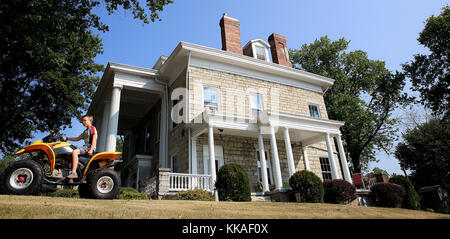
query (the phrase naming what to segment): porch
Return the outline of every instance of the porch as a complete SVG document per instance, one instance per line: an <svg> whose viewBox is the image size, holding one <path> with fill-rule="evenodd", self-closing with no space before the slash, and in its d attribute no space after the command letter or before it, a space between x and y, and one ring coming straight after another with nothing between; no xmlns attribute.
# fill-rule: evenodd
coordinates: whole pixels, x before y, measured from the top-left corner
<svg viewBox="0 0 450 239"><path fill-rule="evenodd" d="M317 154L312 155L311 151L316 150L315 144L325 142L325 149L320 154L329 160L329 179L343 178L348 181L352 182L341 140L339 128L343 125L343 122L313 118L304 116L286 114L277 112L265 111L254 117L234 115L227 115L222 113L204 111L203 113L186 125L189 142L188 166L184 174L173 173L178 160L176 155L168 158L172 168L167 174L167 192L173 193L194 188L199 188L214 192L217 201L217 192L212 191L218 169L225 163L236 162L242 164L248 173L254 196L262 196L284 191L289 178L296 171L303 169L309 170L314 172L322 177L321 165ZM197 181L198 175L203 175L203 184L199 185ZM337 150L334 150L333 136L336 138ZM255 187L258 183L262 184L260 188ZM308 154L312 156L312 162L310 162Z"/></svg>
<svg viewBox="0 0 450 239"><path fill-rule="evenodd" d="M152 177L159 167L165 167L167 148L167 87L165 83L158 80L159 75L157 70L131 66L110 62L107 67L87 112L94 115L94 123L99 133L97 151L112 151L121 150L123 162L120 169L123 186L132 187L138 189L145 180ZM117 143L120 138L122 148L116 149Z"/></svg>

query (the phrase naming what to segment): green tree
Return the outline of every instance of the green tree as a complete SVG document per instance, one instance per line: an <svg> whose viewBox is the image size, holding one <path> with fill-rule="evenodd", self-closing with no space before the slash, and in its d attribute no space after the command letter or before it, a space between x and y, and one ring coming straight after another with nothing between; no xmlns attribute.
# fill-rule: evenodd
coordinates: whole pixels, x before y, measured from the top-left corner
<svg viewBox="0 0 450 239"><path fill-rule="evenodd" d="M374 167L372 170L372 172L370 172L371 177L372 177L377 174L384 174L388 177L389 177L389 173L387 171L377 167Z"/></svg>
<svg viewBox="0 0 450 239"><path fill-rule="evenodd" d="M419 43L429 49L430 53L428 55L422 54L415 55L412 61L403 65L403 69L407 77L411 79L412 85L412 89L420 92L421 97L420 102L426 107L433 111L434 116L440 116L449 119L450 91L450 77L449 73L450 65L450 6L445 6L442 10L441 14L437 16L433 15L426 20L425 26L418 39Z"/></svg>
<svg viewBox="0 0 450 239"><path fill-rule="evenodd" d="M415 187L417 188L434 185L440 185L450 191L450 152L449 148L450 142L450 120L445 120L433 119L414 128L407 131L403 136L404 142L398 143L395 152L395 156L399 161L402 168L409 169L411 172L411 180Z"/></svg>
<svg viewBox="0 0 450 239"><path fill-rule="evenodd" d="M92 34L92 30L107 31L109 27L100 21L100 17L92 13L93 8L99 5L100 1L88 0L6 0L0 2L0 119L2 123L0 130L0 151L5 152L12 151L27 139L31 138L34 131L46 131L63 127L70 124L72 117L80 118L81 112L87 108L99 80L95 73L103 70L103 66L94 62L94 58L102 52L102 44L99 35ZM146 6L150 12L143 8L137 0L104 0L105 6L109 14L114 13L120 6L126 10L131 10L134 18L139 19L145 23L159 19L158 12L173 0L146 0Z"/></svg>
<svg viewBox="0 0 450 239"><path fill-rule="evenodd" d="M375 150L379 149L389 152L392 147L392 143L396 137L394 128L396 121L391 115L392 111L401 103L407 103L407 97L401 93L405 83L405 77L398 72L392 73L387 69L383 61L369 59L366 52L359 50L346 52L349 42L343 38L336 41L330 41L329 37L325 36L308 45L304 44L300 49L290 49L291 60L296 68L334 79L334 85L328 89L324 95L328 115L330 119L345 121L345 125L341 129L344 146L355 172L361 172L361 168L366 168L369 161L375 161Z"/></svg>

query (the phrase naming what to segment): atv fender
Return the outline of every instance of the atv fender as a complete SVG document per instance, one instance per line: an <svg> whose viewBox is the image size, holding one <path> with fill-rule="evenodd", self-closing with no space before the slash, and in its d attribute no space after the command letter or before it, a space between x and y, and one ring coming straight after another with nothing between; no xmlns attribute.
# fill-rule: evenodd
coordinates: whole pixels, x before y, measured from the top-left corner
<svg viewBox="0 0 450 239"><path fill-rule="evenodd" d="M122 153L120 152L101 152L103 153L99 153L93 156L88 163L85 168L84 171L83 175L86 175L87 172L91 163L96 160L114 160L118 158Z"/></svg>
<svg viewBox="0 0 450 239"><path fill-rule="evenodd" d="M42 143L36 143L36 142L31 145L27 146L20 150L15 153L15 155L20 155L24 153L27 153L37 151L43 151L47 156L49 160L50 164L50 171L53 172L55 165L55 155L52 149L48 144Z"/></svg>

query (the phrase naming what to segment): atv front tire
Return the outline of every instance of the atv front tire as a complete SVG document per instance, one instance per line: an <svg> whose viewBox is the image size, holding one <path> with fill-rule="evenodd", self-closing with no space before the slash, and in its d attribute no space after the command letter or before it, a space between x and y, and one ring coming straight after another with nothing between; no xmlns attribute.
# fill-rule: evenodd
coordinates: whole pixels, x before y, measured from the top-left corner
<svg viewBox="0 0 450 239"><path fill-rule="evenodd" d="M20 160L15 162L6 169L5 172L2 184L4 189L6 193L10 194L21 195L35 195L39 193L42 187L43 175L43 170L40 164L34 161L30 160Z"/></svg>
<svg viewBox="0 0 450 239"><path fill-rule="evenodd" d="M91 198L96 199L113 199L117 196L120 191L120 187L121 181L119 175L114 171L110 169L103 169L96 171L92 172L88 177L87 182L87 188L89 192Z"/></svg>

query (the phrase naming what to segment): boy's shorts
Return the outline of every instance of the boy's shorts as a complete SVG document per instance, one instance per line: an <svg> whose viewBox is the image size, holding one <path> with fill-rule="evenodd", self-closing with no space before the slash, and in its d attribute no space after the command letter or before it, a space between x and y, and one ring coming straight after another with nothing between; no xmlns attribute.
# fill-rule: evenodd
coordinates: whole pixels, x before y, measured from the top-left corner
<svg viewBox="0 0 450 239"><path fill-rule="evenodd" d="M83 145L83 146L77 148L80 150L80 154L83 155L83 154L87 154L90 148L91 147L87 145ZM95 149L94 150L95 152Z"/></svg>

